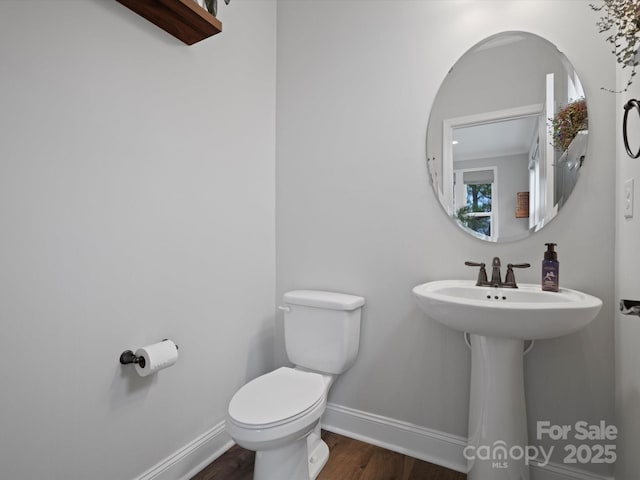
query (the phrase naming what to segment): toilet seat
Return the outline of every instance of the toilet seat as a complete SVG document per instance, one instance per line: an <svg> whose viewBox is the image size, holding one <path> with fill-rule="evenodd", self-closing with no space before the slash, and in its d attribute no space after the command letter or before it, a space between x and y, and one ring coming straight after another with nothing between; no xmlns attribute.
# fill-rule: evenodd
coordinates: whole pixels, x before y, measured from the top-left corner
<svg viewBox="0 0 640 480"><path fill-rule="evenodd" d="M286 367L282 367L276 370L261 376L244 385L233 397L229 405L228 411L230 419L237 425L249 429L264 429L295 421L325 402L326 384L321 374Z"/></svg>

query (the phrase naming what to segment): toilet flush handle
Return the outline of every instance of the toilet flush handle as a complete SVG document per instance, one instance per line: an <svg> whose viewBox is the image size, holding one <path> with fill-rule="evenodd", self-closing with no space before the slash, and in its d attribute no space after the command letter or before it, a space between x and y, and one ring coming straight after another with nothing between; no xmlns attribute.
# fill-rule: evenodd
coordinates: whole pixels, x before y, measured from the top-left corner
<svg viewBox="0 0 640 480"><path fill-rule="evenodd" d="M291 310L292 309L288 306L278 306L278 309L285 312L290 312Z"/></svg>

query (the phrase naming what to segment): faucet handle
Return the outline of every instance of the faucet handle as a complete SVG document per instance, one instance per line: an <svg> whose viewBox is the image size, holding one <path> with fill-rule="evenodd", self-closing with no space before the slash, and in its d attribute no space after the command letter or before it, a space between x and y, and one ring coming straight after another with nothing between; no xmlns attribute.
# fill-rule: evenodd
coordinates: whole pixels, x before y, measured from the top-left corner
<svg viewBox="0 0 640 480"><path fill-rule="evenodd" d="M531 264L527 263L515 264L511 264L511 263L507 265L508 269L515 268L527 268L531 267Z"/></svg>
<svg viewBox="0 0 640 480"><path fill-rule="evenodd" d="M465 261L465 265L470 266L476 267L480 267L476 284L476 286L484 286L488 285L488 281L487 277L486 268L485 270L486 264L483 262L479 263L477 262Z"/></svg>
<svg viewBox="0 0 640 480"><path fill-rule="evenodd" d="M485 263L481 262L483 263L476 262L466 261L463 263L467 266L480 267L484 267L486 266Z"/></svg>
<svg viewBox="0 0 640 480"><path fill-rule="evenodd" d="M531 266L529 263L513 264L509 263L507 266L507 272L505 277L505 281L503 285L504 287L518 288L517 285L513 268L528 268Z"/></svg>

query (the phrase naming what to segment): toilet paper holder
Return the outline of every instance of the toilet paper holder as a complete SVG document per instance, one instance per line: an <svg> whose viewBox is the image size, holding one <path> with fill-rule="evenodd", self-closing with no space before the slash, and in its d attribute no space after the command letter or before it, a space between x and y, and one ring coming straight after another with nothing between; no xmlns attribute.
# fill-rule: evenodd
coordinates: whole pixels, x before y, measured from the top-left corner
<svg viewBox="0 0 640 480"><path fill-rule="evenodd" d="M146 363L145 358L140 356L136 356L132 350L125 350L120 356L119 360L121 365L132 364L138 364L142 368L144 368ZM164 339L161 341L166 341L169 339ZM178 345L176 345L176 349L179 349Z"/></svg>
<svg viewBox="0 0 640 480"><path fill-rule="evenodd" d="M633 315L640 316L640 301L636 300L621 299L619 302L619 308L620 312L624 315Z"/></svg>

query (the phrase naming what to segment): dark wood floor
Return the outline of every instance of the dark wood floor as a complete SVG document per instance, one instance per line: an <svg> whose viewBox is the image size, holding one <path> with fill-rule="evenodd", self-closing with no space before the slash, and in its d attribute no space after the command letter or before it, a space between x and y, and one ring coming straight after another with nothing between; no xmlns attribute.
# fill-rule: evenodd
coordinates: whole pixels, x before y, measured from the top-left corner
<svg viewBox="0 0 640 480"><path fill-rule="evenodd" d="M322 436L330 450L329 461L316 480L465 480L467 475L359 441L323 430ZM199 473L191 480L252 480L254 456L255 454L236 445Z"/></svg>

